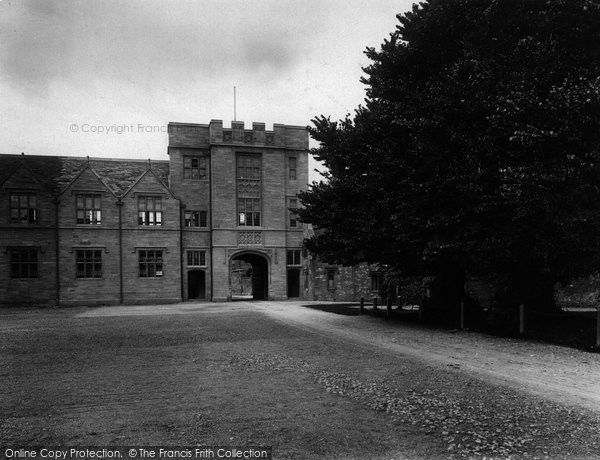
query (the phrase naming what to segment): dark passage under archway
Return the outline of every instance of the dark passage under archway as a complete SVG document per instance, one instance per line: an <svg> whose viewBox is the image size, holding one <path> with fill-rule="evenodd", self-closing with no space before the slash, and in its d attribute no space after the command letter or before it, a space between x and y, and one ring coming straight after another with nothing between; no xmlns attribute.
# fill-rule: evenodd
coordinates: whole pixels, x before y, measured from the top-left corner
<svg viewBox="0 0 600 460"><path fill-rule="evenodd" d="M232 300L238 300L248 298L256 300L263 300L268 299L268 263L265 257L252 253L243 253L232 258L230 266Z"/></svg>

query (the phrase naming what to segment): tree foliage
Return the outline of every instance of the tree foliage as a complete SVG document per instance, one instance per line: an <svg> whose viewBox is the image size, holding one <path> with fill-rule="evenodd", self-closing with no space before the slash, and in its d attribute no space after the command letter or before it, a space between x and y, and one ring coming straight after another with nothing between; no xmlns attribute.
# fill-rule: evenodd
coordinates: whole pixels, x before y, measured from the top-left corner
<svg viewBox="0 0 600 460"><path fill-rule="evenodd" d="M347 265L365 261L382 263L407 275L476 274L502 273L511 280L511 290L519 301L539 303L539 290L600 267L600 2L596 0L429 0L398 16L399 25L379 49L367 48L366 53L371 62L362 79L367 88L366 104L339 122L321 115L313 120L310 135L321 144L313 154L328 167L325 179L300 196L304 206L300 218L320 230L306 245L324 260Z"/></svg>

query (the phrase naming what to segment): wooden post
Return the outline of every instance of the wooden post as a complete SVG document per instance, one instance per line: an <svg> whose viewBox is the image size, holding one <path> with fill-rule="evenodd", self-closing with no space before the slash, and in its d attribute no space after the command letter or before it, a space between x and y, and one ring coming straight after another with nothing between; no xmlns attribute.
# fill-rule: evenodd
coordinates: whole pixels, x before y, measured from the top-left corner
<svg viewBox="0 0 600 460"><path fill-rule="evenodd" d="M465 329L465 305L464 301L461 301L460 306L460 328L461 330Z"/></svg>
<svg viewBox="0 0 600 460"><path fill-rule="evenodd" d="M373 309L376 310L378 309L378 304L377 306L378 301L377 297L373 297Z"/></svg>
<svg viewBox="0 0 600 460"><path fill-rule="evenodd" d="M388 319L391 317L392 311L392 299L393 298L389 297L387 299L387 317Z"/></svg>
<svg viewBox="0 0 600 460"><path fill-rule="evenodd" d="M519 333L524 335L525 331L525 306L524 304L520 304L519 309Z"/></svg>
<svg viewBox="0 0 600 460"><path fill-rule="evenodd" d="M598 307L597 308L597 322L596 341L596 346L600 347L600 306Z"/></svg>
<svg viewBox="0 0 600 460"><path fill-rule="evenodd" d="M364 312L364 297L361 297L360 300L360 314L363 314Z"/></svg>

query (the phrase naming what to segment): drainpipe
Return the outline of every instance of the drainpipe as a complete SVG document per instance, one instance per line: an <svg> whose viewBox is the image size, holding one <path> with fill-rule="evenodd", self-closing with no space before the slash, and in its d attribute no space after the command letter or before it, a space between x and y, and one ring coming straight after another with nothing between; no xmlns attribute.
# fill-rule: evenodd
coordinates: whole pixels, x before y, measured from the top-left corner
<svg viewBox="0 0 600 460"><path fill-rule="evenodd" d="M184 280L184 276L186 275L183 264L184 259L183 252L184 251L183 246L183 236L184 232L182 223L184 222L184 213L185 205L180 202L179 209L180 209L179 232L180 241L179 242L180 264L180 280L181 300L184 301L185 299Z"/></svg>
<svg viewBox="0 0 600 460"><path fill-rule="evenodd" d="M60 243L59 236L60 238L59 227L59 200L56 196L54 200L55 208L55 286L56 296L55 301L57 308L60 304Z"/></svg>
<svg viewBox="0 0 600 460"><path fill-rule="evenodd" d="M213 287L214 283L213 245L213 216L212 181L212 148L209 154L209 169L208 173L209 179L209 245L210 267L210 300L213 301L214 295ZM228 270L229 272L229 265Z"/></svg>
<svg viewBox="0 0 600 460"><path fill-rule="evenodd" d="M119 300L121 306L124 302L123 267L123 246L122 241L123 237L122 220L122 213L123 201L119 197L116 203L118 207L118 233L119 255Z"/></svg>

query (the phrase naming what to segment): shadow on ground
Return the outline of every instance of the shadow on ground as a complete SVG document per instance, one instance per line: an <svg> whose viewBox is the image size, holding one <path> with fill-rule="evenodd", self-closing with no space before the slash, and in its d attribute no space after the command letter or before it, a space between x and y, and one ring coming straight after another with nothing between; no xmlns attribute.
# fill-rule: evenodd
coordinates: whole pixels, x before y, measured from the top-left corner
<svg viewBox="0 0 600 460"><path fill-rule="evenodd" d="M348 316L356 316L360 314L360 308L359 304L353 303L337 303L333 304L327 303L321 304L308 304L302 305L303 307L322 311L330 313L338 314Z"/></svg>

